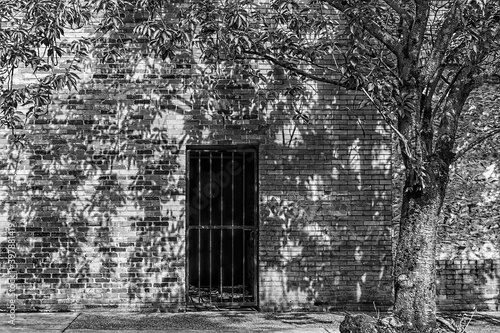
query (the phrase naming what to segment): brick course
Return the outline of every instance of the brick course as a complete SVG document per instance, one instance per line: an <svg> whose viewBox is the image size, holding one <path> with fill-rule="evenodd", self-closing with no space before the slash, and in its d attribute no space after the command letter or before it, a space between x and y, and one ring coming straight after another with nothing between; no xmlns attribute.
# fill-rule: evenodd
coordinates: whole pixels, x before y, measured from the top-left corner
<svg viewBox="0 0 500 333"><path fill-rule="evenodd" d="M500 308L500 259L483 259L479 260L457 259L450 260L437 260L437 299L438 305L441 310L448 310L452 311L461 310L498 311Z"/></svg>

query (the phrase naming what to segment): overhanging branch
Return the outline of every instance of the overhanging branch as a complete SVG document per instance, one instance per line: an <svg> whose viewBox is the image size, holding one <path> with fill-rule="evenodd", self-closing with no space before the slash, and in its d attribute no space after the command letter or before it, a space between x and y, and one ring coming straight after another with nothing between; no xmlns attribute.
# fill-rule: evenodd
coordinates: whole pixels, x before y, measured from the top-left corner
<svg viewBox="0 0 500 333"><path fill-rule="evenodd" d="M489 131L469 142L456 153L453 162L457 161L459 159L469 151L489 138L495 135L500 133L500 127L492 129Z"/></svg>
<svg viewBox="0 0 500 333"><path fill-rule="evenodd" d="M377 111L382 117L398 137L403 144L405 152L405 153L410 160L412 159L411 149L410 149L408 141L404 135L395 127L392 120L386 116L383 112L377 105L375 101L365 88L361 88L362 91L365 95L375 107Z"/></svg>
<svg viewBox="0 0 500 333"><path fill-rule="evenodd" d="M330 78L314 74L305 70L301 69L294 65L288 62L277 59L274 57L267 54L263 54L253 51L247 51L249 50L243 52L250 55L259 56L268 61L285 69L287 69L302 76L313 80L319 82L327 83L331 84L348 89L353 89L348 84L339 80L335 80Z"/></svg>
<svg viewBox="0 0 500 333"><path fill-rule="evenodd" d="M458 18L458 11L457 6L455 3L450 10L445 15L444 20L436 34L436 40L432 51L425 67L422 71L423 76L422 81L427 82L431 80L434 75L438 72L438 68L442 65L447 50L454 34L461 23Z"/></svg>
<svg viewBox="0 0 500 333"><path fill-rule="evenodd" d="M411 23L413 20L411 16L408 12L407 10L402 7L396 2L392 0L382 0L388 5L405 20L409 23Z"/></svg>
<svg viewBox="0 0 500 333"><path fill-rule="evenodd" d="M322 0L327 3L334 8L340 11L349 18L354 19L359 19L359 23L366 31L383 44L399 59L401 58L401 49L399 45L399 41L386 31L379 25L372 20L366 18L362 19L346 12L347 10L351 8L345 1L341 0Z"/></svg>
<svg viewBox="0 0 500 333"><path fill-rule="evenodd" d="M484 81L487 84L492 84L497 85L495 84L500 84L500 74L493 74L495 75L491 75L485 78Z"/></svg>

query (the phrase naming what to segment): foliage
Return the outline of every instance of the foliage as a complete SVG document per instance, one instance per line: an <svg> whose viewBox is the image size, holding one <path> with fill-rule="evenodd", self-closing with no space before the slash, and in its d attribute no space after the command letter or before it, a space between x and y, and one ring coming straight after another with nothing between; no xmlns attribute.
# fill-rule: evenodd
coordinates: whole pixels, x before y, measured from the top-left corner
<svg viewBox="0 0 500 333"><path fill-rule="evenodd" d="M30 116L45 112L53 90L62 87L75 88L80 63L87 55L94 40L78 39L69 42L63 38L66 31L79 29L94 16L99 15L96 33L106 33L122 25L126 10L141 12L147 17L136 25L134 31L148 40L151 50L163 59L174 58L181 52L197 49L200 57L207 65L205 88L209 90L220 85L222 68L231 68L233 74L242 74L255 89L276 79L252 66L252 62L267 62L284 69L290 84L288 93L303 96L308 80L330 83L364 93L368 97L359 107L371 102L397 134L405 164L416 186L425 186L426 157L445 148L449 161L453 160L458 121L462 110L461 106L450 112L453 103L451 99L460 89L463 97L486 82L498 82L499 76L500 9L496 1L438 1L420 0L408 5L391 0L371 2L330 0L253 2L246 0L205 0L183 5L156 0L28 1L4 0L0 16L3 27L0 37L2 100L2 125L18 129ZM31 68L37 75L37 81L23 85L14 85L13 74L20 66ZM471 142L498 132L498 122L486 127L476 127L481 131L468 131ZM108 50L102 59L118 56L118 50ZM64 72L56 72L54 68L63 59ZM466 145L458 157L473 147Z"/></svg>
<svg viewBox="0 0 500 333"><path fill-rule="evenodd" d="M444 206L445 218L443 226L439 231L439 236L441 240L442 253L448 253L448 256L458 256L472 258L482 257L483 258L498 257L500 249L499 229L500 213L500 181L499 177L500 157L498 151L500 143L499 136L480 144L471 150L460 160L454 164L450 177L450 181ZM500 97L496 91L496 87L485 87L476 94L472 95L461 123L460 130L463 134L462 141L491 125L497 123L500 116L500 109L497 102Z"/></svg>
<svg viewBox="0 0 500 333"><path fill-rule="evenodd" d="M2 0L0 4L0 23L2 27L0 31L0 125L12 130L23 128L27 120L32 116L36 117L47 112L47 107L51 101L53 91L65 87L69 89L76 89L79 68L78 64L88 53L88 43L84 40L75 40L67 43L64 38L67 29L73 30L81 28L90 18L91 13L88 4L80 1L71 2L43 0L39 1L13 0ZM35 80L31 82L16 82L15 74L21 73L29 67L35 75ZM71 60L67 57L70 53L74 56ZM64 65L61 60L65 61Z"/></svg>
<svg viewBox="0 0 500 333"><path fill-rule="evenodd" d="M222 66L233 61L266 61L285 69L290 77L298 77L335 84L345 88L361 91L369 97L361 106L371 101L398 135L406 163L411 162L411 169L419 174L415 181L422 180L426 156L434 152L439 138L445 145L444 130L451 141L448 153L452 153L461 108L449 113L450 99L459 83L464 95L486 82L498 82L500 66L498 62L500 9L495 1L478 2L419 1L406 5L393 1L362 2L358 1L299 1L281 0L259 3L243 0L202 0L178 12L178 21L165 21L160 1L140 1L141 8L148 8L149 19L135 28L136 32L145 36L161 58L174 57L178 50L195 47L199 48L203 60L211 64ZM266 81L266 76L249 68L240 67L257 79ZM498 123L491 128L498 129Z"/></svg>
<svg viewBox="0 0 500 333"><path fill-rule="evenodd" d="M36 118L48 112L48 107L51 103L54 91L62 89L76 90L82 65L92 50L92 46L107 32L124 23L119 19L125 12L127 3L115 0L78 0L74 1L58 0L0 0L0 126L12 130L12 141L22 142L23 136L21 130L32 117ZM75 37L75 33L86 27L91 23L95 25L95 35L91 38ZM24 73L31 73L30 80L18 80ZM108 49L107 56L113 51Z"/></svg>

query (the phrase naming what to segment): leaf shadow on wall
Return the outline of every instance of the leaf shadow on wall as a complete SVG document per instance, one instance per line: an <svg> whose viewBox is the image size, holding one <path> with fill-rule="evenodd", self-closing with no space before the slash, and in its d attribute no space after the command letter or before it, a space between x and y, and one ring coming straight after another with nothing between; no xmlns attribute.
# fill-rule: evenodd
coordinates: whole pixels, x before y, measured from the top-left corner
<svg viewBox="0 0 500 333"><path fill-rule="evenodd" d="M126 78L115 63L96 65L93 74L104 68L115 73L105 77L99 75L83 81L77 92L62 92L57 98L49 115L35 120L29 127L30 138L20 153L13 145L6 153L8 159L3 168L6 172L2 181L7 190L0 207L16 227L18 307L33 310L47 309L54 310L100 307L119 307L125 300L133 306L148 308L176 307L183 302L184 295L179 289L179 283L183 278L179 268L183 265L183 207L184 175L178 172L182 157L179 153L179 142L160 127L167 113L150 100L151 91L144 89L134 80ZM130 51L126 62L141 55L141 48ZM131 94L124 99L118 94ZM8 258L2 252L2 259Z"/></svg>
<svg viewBox="0 0 500 333"><path fill-rule="evenodd" d="M264 202L261 212L261 252L270 259L261 261L261 283L270 287L264 288L261 306L280 310L311 305L331 309L348 309L387 308L391 301L391 245L390 210L388 205L390 178L390 162L387 154L388 136L378 118L372 118L373 111L357 110L358 101L344 91L336 91L330 87L315 87L313 94L303 101L304 95L282 94L286 97L275 104L269 116L274 142L270 142L270 149L277 149L284 155L276 159L271 153L266 158L266 168L273 170L273 179L260 187ZM308 123L298 122L297 117L297 98L301 108L301 116L307 116ZM290 194L281 196L267 193L280 192ZM284 74L275 69L277 77ZM322 91L336 96L322 95Z"/></svg>
<svg viewBox="0 0 500 333"><path fill-rule="evenodd" d="M369 125L363 131L343 108L347 105L355 110L356 101L342 100L340 96L350 97L342 91L332 100L330 89L309 96L293 93L288 84L271 83L266 88L270 95L259 95L252 105L233 101L232 115L205 107L212 96L203 93L185 90L187 77L192 74L193 59L186 55L184 63L164 64L148 56L143 44L118 34L96 47L106 49L109 42L124 50L122 57L97 64L78 91L61 95L53 109L52 117L37 119L31 128L33 138L25 148L23 157L11 158L5 168L12 170L3 183L9 188L1 206L17 226L19 259L19 285L27 291L25 305L36 308L118 307L127 300L126 306L163 310L184 304L185 200L185 157L181 149L188 143L230 143L252 142L261 144L260 207L260 304L262 308L285 309L314 305L331 308L355 308L384 301L391 292L390 280L390 229L379 225L386 217L384 181L389 177L387 167L376 159L383 137L376 129L380 121L363 112L359 117ZM237 87L214 87L225 91L215 95L224 99L241 95L243 100L253 93L241 85ZM310 108L309 123L301 123L296 113ZM18 160L24 172L12 171ZM277 80L285 74L278 69L273 70Z"/></svg>

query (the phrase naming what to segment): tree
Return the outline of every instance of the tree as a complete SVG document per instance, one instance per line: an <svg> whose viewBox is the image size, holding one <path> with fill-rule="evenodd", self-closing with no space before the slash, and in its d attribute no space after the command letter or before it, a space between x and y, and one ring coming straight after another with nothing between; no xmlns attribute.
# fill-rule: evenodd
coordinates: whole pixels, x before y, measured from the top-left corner
<svg viewBox="0 0 500 333"><path fill-rule="evenodd" d="M477 145L451 166L449 182L443 207L443 221L438 230L437 259L475 259L497 257L499 248L498 235L498 213L499 201L498 170L499 160L498 151L500 136L497 135ZM484 125L498 123L498 118L500 114L496 100L498 96L497 86L491 85L472 93L468 100L459 128L460 134L456 144L460 146L482 133ZM393 195L394 204L393 211L400 211L402 194L401 190L404 173L402 162L398 156L393 155L393 178L394 182ZM399 213L393 216L395 225L399 224Z"/></svg>
<svg viewBox="0 0 500 333"><path fill-rule="evenodd" d="M279 0L257 3L246 0L200 0L178 12L178 21L161 20L164 16L159 1L138 1L149 10L149 19L136 29L146 36L160 57L173 57L180 49L195 48L200 50L202 59L216 67L263 60L283 69L290 79L300 83L309 80L326 83L363 93L367 99L361 106L371 103L385 120L394 133L405 168L399 239L394 269L395 315L407 328L422 332L432 332L436 325L435 278L436 234L443 215L441 211L449 178L450 166L467 152L485 140L500 132L500 123L483 124L475 136L457 147L463 133L459 128L469 94L485 85L500 84L500 5L497 1L431 0L397 1L315 0L309 1ZM266 76L247 66L240 66L241 70L258 80L266 80Z"/></svg>

